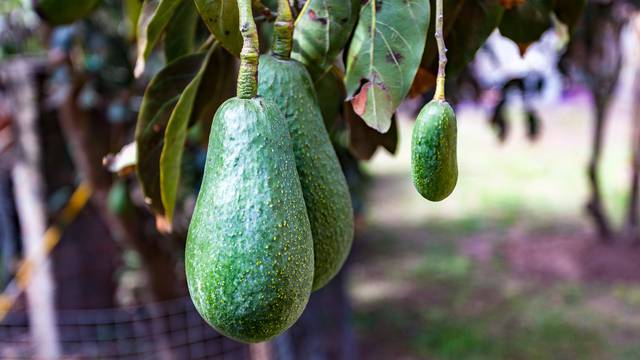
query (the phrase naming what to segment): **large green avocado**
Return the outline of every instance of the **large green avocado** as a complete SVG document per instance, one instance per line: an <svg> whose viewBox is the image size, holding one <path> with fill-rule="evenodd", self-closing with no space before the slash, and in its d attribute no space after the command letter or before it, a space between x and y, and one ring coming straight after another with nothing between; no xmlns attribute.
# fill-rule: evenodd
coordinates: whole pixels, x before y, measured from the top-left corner
<svg viewBox="0 0 640 360"><path fill-rule="evenodd" d="M325 285L337 274L348 256L353 238L353 214L349 189L325 127L311 78L304 66L295 60L284 60L271 55L260 56L259 74L259 94L275 102L285 115L292 141L293 150L312 231L314 243L315 269L313 290L317 290Z"/></svg>
<svg viewBox="0 0 640 360"><path fill-rule="evenodd" d="M85 17L88 15L100 4L101 0L84 0L80 1L76 0L34 0L34 7L39 16L52 25L63 25L68 24Z"/></svg>
<svg viewBox="0 0 640 360"><path fill-rule="evenodd" d="M207 322L226 336L245 342L258 342L267 340L285 331L299 318L309 299L314 274L313 242L288 131L282 114L271 102L259 97L250 100L234 98L226 101L218 110L213 120L204 175L187 238L185 262L188 287L196 308Z"/></svg>
<svg viewBox="0 0 640 360"><path fill-rule="evenodd" d="M446 101L432 100L421 111L417 118L412 137L412 175L414 186L423 197L431 201L441 201L452 193L456 185L458 177L457 156L457 127L455 114L452 108Z"/></svg>

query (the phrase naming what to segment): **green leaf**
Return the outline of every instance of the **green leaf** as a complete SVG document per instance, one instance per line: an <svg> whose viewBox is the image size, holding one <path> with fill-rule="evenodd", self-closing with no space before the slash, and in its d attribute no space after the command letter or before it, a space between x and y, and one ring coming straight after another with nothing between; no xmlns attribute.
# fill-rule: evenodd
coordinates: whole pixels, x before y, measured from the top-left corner
<svg viewBox="0 0 640 360"><path fill-rule="evenodd" d="M166 29L164 44L164 49L166 62L170 63L174 60L180 57L193 52L198 21L198 16L194 2L189 0L182 3L177 9L170 21Z"/></svg>
<svg viewBox="0 0 640 360"><path fill-rule="evenodd" d="M239 14L237 4L237 0L194 0L198 11L201 17L211 32L221 45L235 56L239 56L242 45L242 39L239 28Z"/></svg>
<svg viewBox="0 0 640 360"><path fill-rule="evenodd" d="M210 123L217 109L228 97L220 96L225 83L215 80L228 78L228 60L233 60L227 52L214 45L207 55L199 71L181 95L169 120L164 135L164 142L160 159L160 187L162 200L167 220L171 223L176 202L181 172L181 167L187 133L188 125L194 122L196 118L206 117Z"/></svg>
<svg viewBox="0 0 640 360"><path fill-rule="evenodd" d="M165 130L171 115L183 91L198 73L207 54L201 53L185 56L173 62L160 71L151 81L147 87L143 98L136 127L137 159L137 173L146 201L157 214L164 214L161 196L159 171L161 152L163 147Z"/></svg>
<svg viewBox="0 0 640 360"><path fill-rule="evenodd" d="M127 30L129 38L135 40L137 37L138 25L138 21L142 10L143 0L124 0L123 4L127 25Z"/></svg>
<svg viewBox="0 0 640 360"><path fill-rule="evenodd" d="M391 117L408 92L420 64L425 44L430 15L430 5L428 0L369 0L363 5L358 23L348 52L346 78L347 98L351 100L358 115L362 117L369 126L383 133L388 131L391 125Z"/></svg>
<svg viewBox="0 0 640 360"><path fill-rule="evenodd" d="M235 96L238 68L238 63L234 57L226 50L218 46L205 70L199 91L196 96L193 113L190 125L197 123L203 124L206 131L208 137L213 117L219 106L228 99Z"/></svg>
<svg viewBox="0 0 640 360"><path fill-rule="evenodd" d="M38 15L48 23L55 26L62 25L66 25L78 20L86 17L101 4L101 0L85 0L81 1L73 0L34 0L32 2ZM1 0L4 2L8 0Z"/></svg>
<svg viewBox="0 0 640 360"><path fill-rule="evenodd" d="M298 16L294 32L292 57L304 64L314 72L322 71L332 65L346 44L349 39L357 19L360 8L360 0L309 0L310 4L303 13Z"/></svg>
<svg viewBox="0 0 640 360"><path fill-rule="evenodd" d="M146 65L146 61L156 45L179 5L186 0L145 0L138 22L138 55L134 72L135 76L138 77L143 73Z"/></svg>

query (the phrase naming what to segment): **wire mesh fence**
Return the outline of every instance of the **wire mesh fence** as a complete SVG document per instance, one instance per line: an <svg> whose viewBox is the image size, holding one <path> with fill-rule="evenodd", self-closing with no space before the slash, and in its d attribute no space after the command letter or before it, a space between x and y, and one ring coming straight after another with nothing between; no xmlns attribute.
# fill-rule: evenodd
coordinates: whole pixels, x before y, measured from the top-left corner
<svg viewBox="0 0 640 360"><path fill-rule="evenodd" d="M66 310L57 312L57 326L64 358L75 359L219 359L227 360L246 359L249 353L247 346L224 337L211 328L199 315L188 298L163 303L125 308L90 310ZM28 314L22 311L12 311L0 325L0 359L32 359L35 353L30 337Z"/></svg>

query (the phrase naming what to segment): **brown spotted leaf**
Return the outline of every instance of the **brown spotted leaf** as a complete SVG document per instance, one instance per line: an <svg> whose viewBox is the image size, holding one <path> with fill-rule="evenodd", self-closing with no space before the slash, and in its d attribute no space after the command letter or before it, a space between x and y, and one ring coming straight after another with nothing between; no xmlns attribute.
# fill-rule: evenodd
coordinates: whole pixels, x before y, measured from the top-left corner
<svg viewBox="0 0 640 360"><path fill-rule="evenodd" d="M195 2L198 12L210 31L223 47L235 56L239 56L242 45L242 37L239 28L239 13L237 4L237 0L195 0Z"/></svg>
<svg viewBox="0 0 640 360"><path fill-rule="evenodd" d="M319 72L331 66L348 41L355 25L360 8L360 0L309 0L310 4L305 8L305 12L299 15L294 32L292 57L303 63L314 72Z"/></svg>
<svg viewBox="0 0 640 360"><path fill-rule="evenodd" d="M355 111L370 126L383 134L391 128L391 117L408 93L421 61L426 39L430 15L430 5L428 0L369 0L362 5L359 20L348 51L345 83L347 91L347 98L351 100Z"/></svg>

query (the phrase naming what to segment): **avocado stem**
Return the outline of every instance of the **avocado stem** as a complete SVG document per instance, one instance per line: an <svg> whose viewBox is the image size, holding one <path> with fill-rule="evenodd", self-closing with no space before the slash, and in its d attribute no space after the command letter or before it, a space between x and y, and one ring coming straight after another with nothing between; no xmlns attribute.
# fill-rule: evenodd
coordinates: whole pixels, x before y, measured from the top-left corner
<svg viewBox="0 0 640 360"><path fill-rule="evenodd" d="M293 38L293 31L294 27L292 11L288 0L278 0L278 14L274 26L274 39L272 51L275 56L285 59L289 59L291 54Z"/></svg>
<svg viewBox="0 0 640 360"><path fill-rule="evenodd" d="M257 96L259 49L259 40L256 25L253 16L251 0L238 0L238 4L240 24L240 29L243 40L243 44L240 56L241 63L238 76L237 89L237 97L243 99L250 99Z"/></svg>
<svg viewBox="0 0 640 360"><path fill-rule="evenodd" d="M444 39L443 29L444 25L443 0L436 0L436 15L435 36L438 48L439 58L439 64L436 85L436 90L434 96L434 100L445 101L445 85L447 57L446 54L447 51Z"/></svg>

